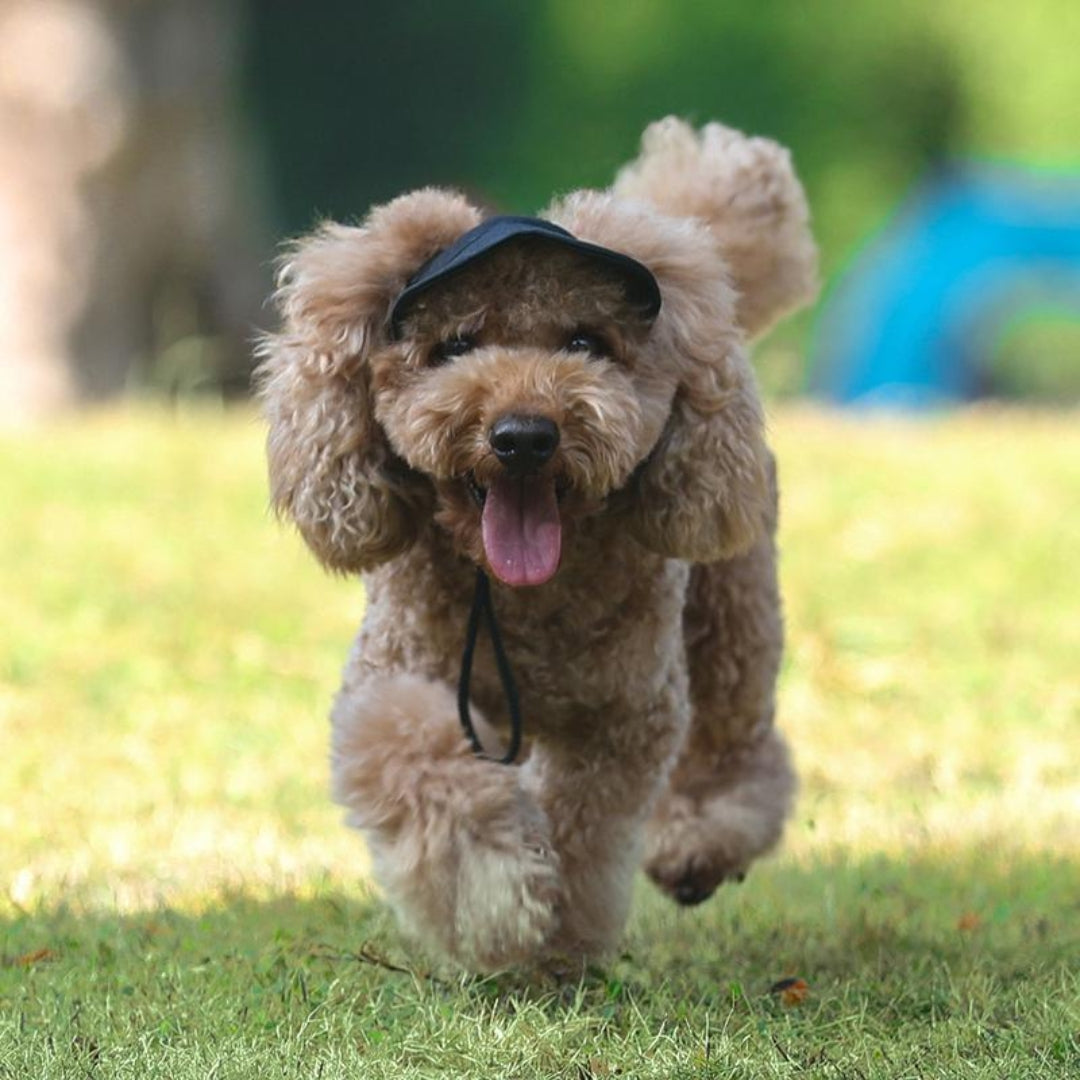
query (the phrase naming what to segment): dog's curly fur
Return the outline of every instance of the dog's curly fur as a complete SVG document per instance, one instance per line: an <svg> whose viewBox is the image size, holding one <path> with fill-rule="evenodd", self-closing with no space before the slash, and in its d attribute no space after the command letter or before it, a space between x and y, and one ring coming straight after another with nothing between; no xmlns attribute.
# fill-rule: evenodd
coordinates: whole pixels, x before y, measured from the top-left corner
<svg viewBox="0 0 1080 1080"><path fill-rule="evenodd" d="M561 246L506 245L431 289L407 316L399 339L389 331L389 308L417 267L480 221L481 214L457 194L425 188L374 210L360 228L329 224L292 247L282 264L278 297L284 327L262 345L261 392L270 428L268 447L273 499L328 568L364 573L368 608L333 711L332 790L368 841L380 881L408 930L466 966L482 969L607 953L626 922L632 874L642 861L654 882L682 903L697 903L777 843L795 788L787 750L773 723L775 679L783 640L775 562L776 484L746 342L813 294L816 258L804 196L783 148L712 123L699 133L670 117L645 131L641 156L604 192L581 191L555 203L544 215L585 240L628 254L654 272L664 303L654 324L642 318L616 281ZM488 441L499 417L524 413L557 423L559 448L544 470L561 493L562 561L555 578L537 588L492 587L502 632L518 682L528 741L521 765L508 767L474 755L459 726L454 692L476 567L486 562L476 492L497 481L501 467ZM473 669L473 707L485 747L498 749L505 706L493 654L482 643ZM444 364L436 346L465 333L476 348ZM566 345L582 326L606 343L592 354Z"/></svg>

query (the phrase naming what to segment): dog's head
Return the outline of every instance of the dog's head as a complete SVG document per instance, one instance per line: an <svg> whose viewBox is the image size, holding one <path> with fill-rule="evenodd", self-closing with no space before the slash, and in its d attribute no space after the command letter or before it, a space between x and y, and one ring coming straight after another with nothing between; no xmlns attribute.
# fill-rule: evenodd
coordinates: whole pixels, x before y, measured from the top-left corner
<svg viewBox="0 0 1080 1080"><path fill-rule="evenodd" d="M762 531L768 510L767 456L755 383L746 359L732 272L709 228L606 193L577 193L546 215L580 240L627 256L655 278L662 302L658 315L628 283L626 273L562 244L527 235L501 245L440 279L405 305L397 303L418 269L479 223L480 215L456 194L424 189L379 208L357 229L330 224L294 247L283 262L278 297L285 328L264 341L260 384L270 424L269 453L274 504L293 519L324 563L341 570L367 569L406 550L426 527L445 528L459 550L509 585L538 585L553 577L582 520L607 513L640 542L664 555L702 561L744 550Z"/></svg>

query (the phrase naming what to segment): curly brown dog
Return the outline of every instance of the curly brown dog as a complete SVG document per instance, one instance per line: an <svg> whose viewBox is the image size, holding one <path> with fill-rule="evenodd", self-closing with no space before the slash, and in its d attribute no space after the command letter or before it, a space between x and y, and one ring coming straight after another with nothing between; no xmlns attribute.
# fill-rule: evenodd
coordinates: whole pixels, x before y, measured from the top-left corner
<svg viewBox="0 0 1080 1080"><path fill-rule="evenodd" d="M783 639L775 560L776 486L746 342L813 294L816 258L804 195L782 147L712 124L699 133L670 118L646 130L642 153L605 192L575 192L544 212L575 239L514 238L408 292L431 259L479 225L482 215L457 194L426 188L375 209L360 228L329 224L291 248L282 265L278 298L284 328L263 343L261 376L273 497L326 567L365 575L367 610L333 710L332 790L369 843L378 877L407 930L466 966L481 969L609 953L623 930L637 866L682 904L699 903L777 842L793 798L794 779L784 742L774 726L774 688ZM526 742L517 763L507 766L475 752L460 724L456 690L477 566L495 577L491 595L524 718ZM485 638L477 648L469 698L480 742L493 755L505 744L507 703L494 650ZM658 313L631 287L630 272L659 286Z"/></svg>

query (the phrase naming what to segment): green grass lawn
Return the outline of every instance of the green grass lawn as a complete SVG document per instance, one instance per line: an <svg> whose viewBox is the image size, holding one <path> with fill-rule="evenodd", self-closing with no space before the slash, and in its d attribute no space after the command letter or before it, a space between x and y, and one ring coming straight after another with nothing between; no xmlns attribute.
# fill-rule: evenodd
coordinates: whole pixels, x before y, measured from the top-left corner
<svg viewBox="0 0 1080 1080"><path fill-rule="evenodd" d="M411 951L365 882L365 853L326 796L327 710L364 599L359 583L323 576L295 537L267 514L260 427L251 412L166 414L146 410L89 416L0 444L0 1078L95 1077L570 1077L1080 1077L1080 416L985 412L923 421L866 421L779 410L771 419L782 468L784 576L790 638L779 705L803 775L802 796L782 851L701 909L677 911L641 881L623 955L573 983L462 977ZM807 982L802 1001L769 991L786 976Z"/></svg>

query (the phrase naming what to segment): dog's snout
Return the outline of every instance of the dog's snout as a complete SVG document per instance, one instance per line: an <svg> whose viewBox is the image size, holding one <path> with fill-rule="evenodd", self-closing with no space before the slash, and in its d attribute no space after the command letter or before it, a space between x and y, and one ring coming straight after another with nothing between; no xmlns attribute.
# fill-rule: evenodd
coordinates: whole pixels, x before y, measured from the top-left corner
<svg viewBox="0 0 1080 1080"><path fill-rule="evenodd" d="M559 443L559 429L552 420L539 416L511 414L498 419L493 425L489 434L489 443L496 457L507 470L516 475L523 475L538 470L552 458Z"/></svg>

